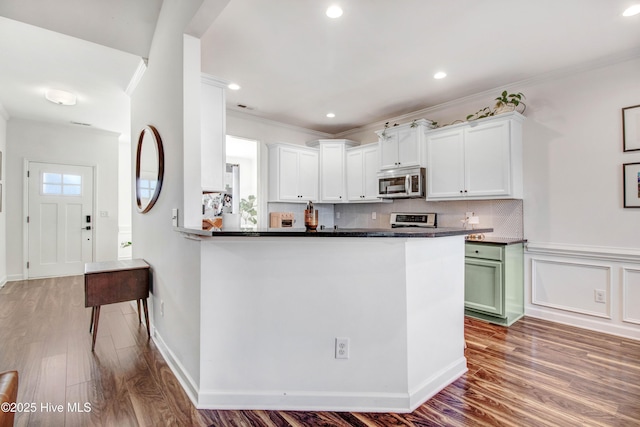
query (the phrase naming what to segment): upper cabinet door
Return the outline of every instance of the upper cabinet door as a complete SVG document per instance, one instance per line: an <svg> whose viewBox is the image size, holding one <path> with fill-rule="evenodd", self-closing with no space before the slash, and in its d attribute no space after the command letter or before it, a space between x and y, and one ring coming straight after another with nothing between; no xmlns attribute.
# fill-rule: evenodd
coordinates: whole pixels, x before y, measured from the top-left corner
<svg viewBox="0 0 640 427"><path fill-rule="evenodd" d="M397 168L399 163L398 150L398 133L387 129L385 136L380 136L379 139L380 163L380 169L392 169Z"/></svg>
<svg viewBox="0 0 640 427"><path fill-rule="evenodd" d="M362 165L363 173L363 177L364 199L367 200L374 201L378 200L378 181L377 176L379 164L379 152L378 147L374 143L362 149L363 157L363 167Z"/></svg>
<svg viewBox="0 0 640 427"><path fill-rule="evenodd" d="M500 121L487 123L465 129L465 188L468 196L508 196L511 192L510 170L511 166L510 155L509 121Z"/></svg>
<svg viewBox="0 0 640 427"><path fill-rule="evenodd" d="M363 166L363 152L360 148L355 150L350 150L346 153L347 187L347 197L349 201L357 201L362 200L364 193ZM378 166L377 161L374 166L377 171Z"/></svg>
<svg viewBox="0 0 640 427"><path fill-rule="evenodd" d="M318 201L318 187L319 165L318 167L319 157L317 151L299 151L298 176L298 190L302 200L305 201Z"/></svg>
<svg viewBox="0 0 640 427"><path fill-rule="evenodd" d="M321 168L320 172L321 182L320 181L321 195L320 200L326 202L341 202L346 200L345 194L345 145L342 143L323 143L320 147Z"/></svg>
<svg viewBox="0 0 640 427"><path fill-rule="evenodd" d="M439 132L431 135L427 133L427 157L428 161L427 172L427 192L429 198L458 198L464 196L464 157L464 133L463 129L456 129L446 132Z"/></svg>
<svg viewBox="0 0 640 427"><path fill-rule="evenodd" d="M422 140L419 136L419 132L423 129L416 127L408 127L398 130L396 135L398 151L398 167L405 167L420 166L420 148L419 144Z"/></svg>
<svg viewBox="0 0 640 427"><path fill-rule="evenodd" d="M299 156L300 154L298 150L286 147L279 147L279 168L278 172L279 196L279 200L293 200L300 201L301 193L298 188L299 184Z"/></svg>

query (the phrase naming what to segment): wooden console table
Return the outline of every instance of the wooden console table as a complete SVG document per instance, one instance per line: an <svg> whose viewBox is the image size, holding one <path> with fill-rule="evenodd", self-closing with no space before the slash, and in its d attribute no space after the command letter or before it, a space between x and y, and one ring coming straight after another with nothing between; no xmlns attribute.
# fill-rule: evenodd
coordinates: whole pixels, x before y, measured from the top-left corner
<svg viewBox="0 0 640 427"><path fill-rule="evenodd" d="M143 305L148 337L150 337L150 332L147 299L149 295L149 284L150 266L142 259L89 263L85 264L85 307L92 307L90 331L93 331L92 344L92 352L95 347L101 305L135 300L137 301L139 322L141 323L140 310L140 301Z"/></svg>

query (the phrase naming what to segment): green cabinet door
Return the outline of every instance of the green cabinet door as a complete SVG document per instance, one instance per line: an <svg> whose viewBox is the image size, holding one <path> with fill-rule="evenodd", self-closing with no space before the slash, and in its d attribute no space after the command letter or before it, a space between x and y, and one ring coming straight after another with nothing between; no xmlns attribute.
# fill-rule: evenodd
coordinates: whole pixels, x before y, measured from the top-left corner
<svg viewBox="0 0 640 427"><path fill-rule="evenodd" d="M466 257L465 263L465 307L471 309L499 316L504 316L505 311L503 293L503 263L499 261Z"/></svg>

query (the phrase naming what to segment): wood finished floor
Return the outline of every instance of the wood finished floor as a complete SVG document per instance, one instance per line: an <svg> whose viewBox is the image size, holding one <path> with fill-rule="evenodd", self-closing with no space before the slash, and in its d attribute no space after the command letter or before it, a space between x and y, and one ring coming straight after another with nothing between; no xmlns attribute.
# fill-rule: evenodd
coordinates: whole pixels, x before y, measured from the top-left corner
<svg viewBox="0 0 640 427"><path fill-rule="evenodd" d="M465 329L469 372L410 414L256 411L226 411L196 410L152 342L147 340L145 328L138 324L137 314L129 303L104 306L102 310L95 353L91 354L90 311L84 307L82 276L64 278L11 282L0 290L0 371L17 369L20 375L19 402L37 404L37 412L17 414L15 426L377 426L640 426L640 342L588 331L526 317L509 329L466 318ZM67 404L90 402L91 412L67 412ZM65 406L63 413L42 412L42 403Z"/></svg>

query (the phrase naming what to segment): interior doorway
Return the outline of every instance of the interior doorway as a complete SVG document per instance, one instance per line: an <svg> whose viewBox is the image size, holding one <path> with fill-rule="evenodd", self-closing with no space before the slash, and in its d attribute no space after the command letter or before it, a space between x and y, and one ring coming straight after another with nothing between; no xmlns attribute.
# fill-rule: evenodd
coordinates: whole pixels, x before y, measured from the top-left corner
<svg viewBox="0 0 640 427"><path fill-rule="evenodd" d="M240 226L244 229L256 229L261 226L260 191L258 183L259 171L259 141L226 135L226 163L239 165L239 189L241 221ZM231 178L225 178L225 182L231 182Z"/></svg>
<svg viewBox="0 0 640 427"><path fill-rule="evenodd" d="M94 172L93 167L35 162L28 162L28 172L27 240L28 244L27 255L27 277L31 278L76 275L84 273L84 263L93 261L93 243L94 237L93 222Z"/></svg>

